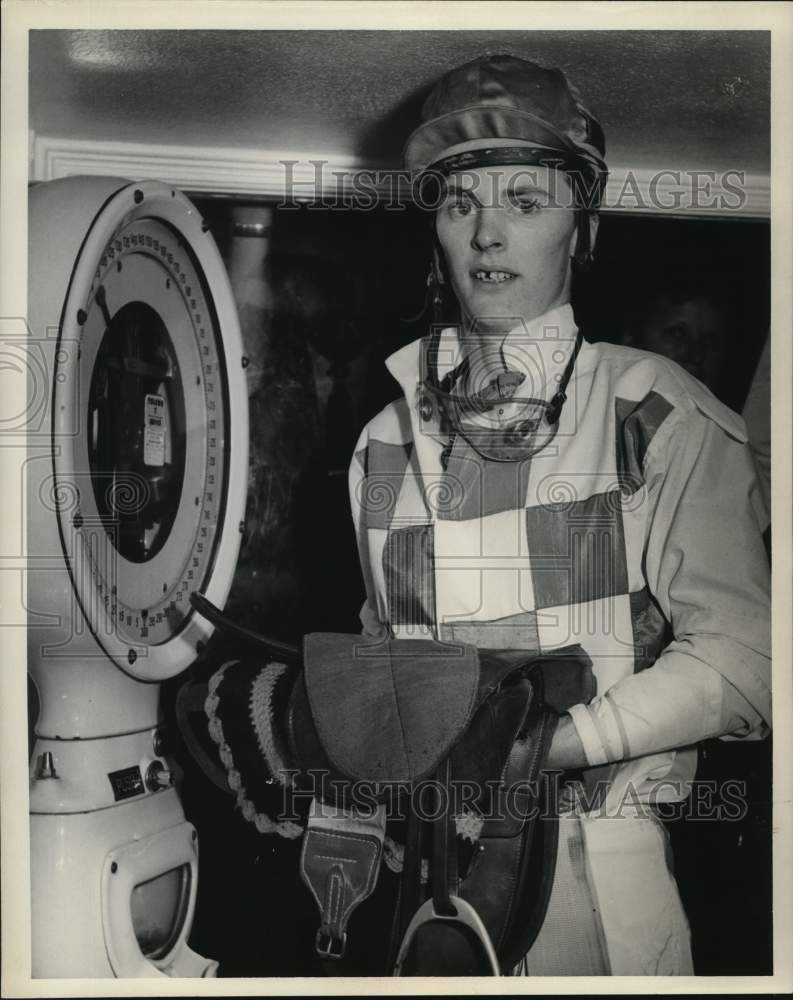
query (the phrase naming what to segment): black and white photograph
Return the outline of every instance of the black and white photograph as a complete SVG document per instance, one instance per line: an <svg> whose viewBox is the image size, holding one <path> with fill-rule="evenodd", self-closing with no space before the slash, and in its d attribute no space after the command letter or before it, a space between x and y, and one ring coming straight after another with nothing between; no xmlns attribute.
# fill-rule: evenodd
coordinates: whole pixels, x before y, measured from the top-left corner
<svg viewBox="0 0 793 1000"><path fill-rule="evenodd" d="M791 580L791 86L793 3L698 3L39 3L3 4L2 297L0 304L0 453L3 459L2 724L3 996L427 993L787 992L792 989Z"/></svg>

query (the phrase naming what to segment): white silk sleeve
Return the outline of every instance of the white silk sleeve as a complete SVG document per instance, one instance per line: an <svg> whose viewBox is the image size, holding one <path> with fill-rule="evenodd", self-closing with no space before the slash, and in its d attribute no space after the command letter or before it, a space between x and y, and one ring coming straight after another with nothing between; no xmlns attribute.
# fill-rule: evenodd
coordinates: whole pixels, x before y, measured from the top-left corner
<svg viewBox="0 0 793 1000"><path fill-rule="evenodd" d="M665 617L671 622L674 638L652 667L621 680L587 706L576 706L570 715L592 766L680 747L714 736L760 739L768 735L771 717L770 678L770 579L756 500L757 485L752 460L747 447L698 410L679 418L671 432L657 436L645 464L650 509L644 556L647 583Z"/></svg>

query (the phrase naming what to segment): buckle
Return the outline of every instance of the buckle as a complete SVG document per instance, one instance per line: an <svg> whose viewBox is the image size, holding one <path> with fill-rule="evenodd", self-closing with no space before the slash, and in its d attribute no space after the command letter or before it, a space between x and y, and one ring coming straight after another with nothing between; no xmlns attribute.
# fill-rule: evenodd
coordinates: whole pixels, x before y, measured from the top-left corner
<svg viewBox="0 0 793 1000"><path fill-rule="evenodd" d="M347 938L347 934L346 930L342 932L340 936L334 934L327 928L323 926L317 930L315 938L315 949L320 958L336 961L342 958L345 954Z"/></svg>

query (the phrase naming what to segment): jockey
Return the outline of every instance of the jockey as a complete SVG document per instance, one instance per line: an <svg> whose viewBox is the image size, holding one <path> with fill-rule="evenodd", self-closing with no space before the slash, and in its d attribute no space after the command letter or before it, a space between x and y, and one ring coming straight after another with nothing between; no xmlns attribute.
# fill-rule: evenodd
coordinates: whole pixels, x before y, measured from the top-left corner
<svg viewBox="0 0 793 1000"><path fill-rule="evenodd" d="M404 164L418 175L433 175L443 192L434 210L435 250L429 278L437 319L428 336L398 350L386 364L404 394L368 423L359 440L350 468L351 499L367 596L361 615L365 632L545 652L579 642L592 660L598 692L563 716L552 743L550 765L577 772L560 832L559 862L545 926L519 970L536 975L692 974L688 925L669 864L666 834L652 806L686 798L696 770L696 743L707 738L762 739L770 728L770 583L762 535L768 516L757 484L743 421L686 371L667 359L628 347L588 342L576 325L570 302L573 268L586 267L596 242L599 206L607 176L603 131L562 72L506 55L477 59L444 75L424 104L422 122L406 142Z"/></svg>

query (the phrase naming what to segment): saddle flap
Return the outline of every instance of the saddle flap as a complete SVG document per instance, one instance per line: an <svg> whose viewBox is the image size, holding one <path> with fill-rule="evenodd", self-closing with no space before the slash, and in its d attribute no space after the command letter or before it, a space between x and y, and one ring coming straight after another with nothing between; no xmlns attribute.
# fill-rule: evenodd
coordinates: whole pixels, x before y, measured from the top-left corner
<svg viewBox="0 0 793 1000"><path fill-rule="evenodd" d="M480 800L490 786L499 783L506 761L526 719L532 700L532 687L530 682L522 677L516 677L513 683L506 684L496 695L490 697L479 706L465 734L453 749L451 756L454 774L457 781L461 778L471 785L466 793Z"/></svg>
<svg viewBox="0 0 793 1000"><path fill-rule="evenodd" d="M311 633L304 638L304 679L311 715L321 747L333 768L349 779L380 783L414 783L432 774L467 728L481 698L479 660L475 647L457 643L442 643L431 640L383 640L377 637L355 636L327 633Z"/></svg>

